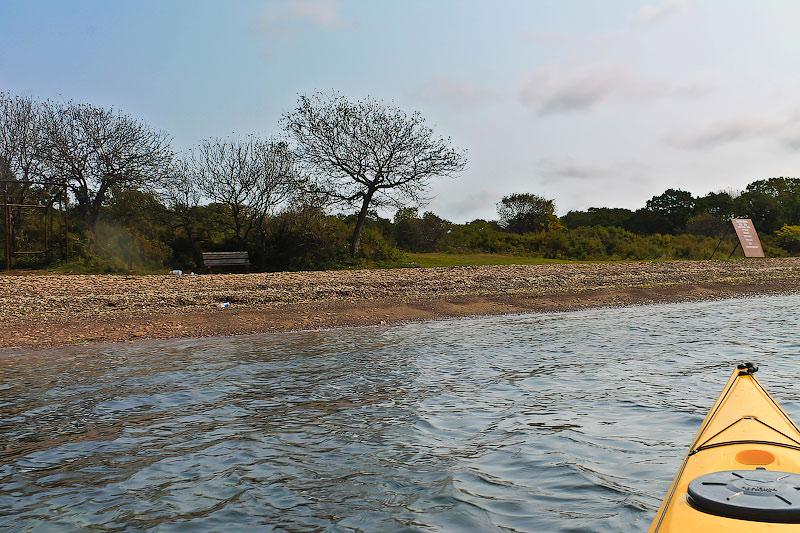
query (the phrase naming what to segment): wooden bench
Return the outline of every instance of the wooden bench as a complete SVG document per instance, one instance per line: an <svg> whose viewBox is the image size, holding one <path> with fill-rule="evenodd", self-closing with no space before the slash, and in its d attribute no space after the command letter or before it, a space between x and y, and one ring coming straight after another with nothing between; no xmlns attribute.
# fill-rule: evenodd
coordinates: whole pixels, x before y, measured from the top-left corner
<svg viewBox="0 0 800 533"><path fill-rule="evenodd" d="M202 255L204 265L208 272L210 272L212 267L219 267L240 266L245 268L248 273L250 265L249 259L249 255L247 251L239 251L237 252L203 252Z"/></svg>

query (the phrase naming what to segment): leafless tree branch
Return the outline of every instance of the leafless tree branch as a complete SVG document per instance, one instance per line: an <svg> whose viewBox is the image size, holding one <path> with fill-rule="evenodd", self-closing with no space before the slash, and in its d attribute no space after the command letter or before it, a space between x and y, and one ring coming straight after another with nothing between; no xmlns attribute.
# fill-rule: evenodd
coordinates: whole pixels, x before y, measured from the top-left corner
<svg viewBox="0 0 800 533"><path fill-rule="evenodd" d="M314 180L318 189L325 192L333 203L361 207L351 244L351 253L355 255L359 251L361 233L369 208L385 205L403 206L409 203L423 203L433 177L456 177L466 166L466 153L451 147L451 139L436 136L419 112L408 115L401 110L369 98L353 103L338 94L317 93L311 96L300 96L296 109L284 117L285 128L296 143L298 156Z"/></svg>
<svg viewBox="0 0 800 533"><path fill-rule="evenodd" d="M243 249L248 236L252 229L261 225L267 216L271 215L274 209L288 201L300 185L300 179L292 154L285 143L272 140L262 140L252 136L245 138L214 139L204 141L190 153L187 159L187 172L201 193L213 202L225 204L231 210L232 224L239 246Z"/></svg>
<svg viewBox="0 0 800 533"><path fill-rule="evenodd" d="M44 136L41 155L53 180L65 182L74 194L81 212L93 229L100 217L103 204L111 188L134 189L154 189L166 178L173 155L167 134L152 130L143 122L113 110L95 107L89 104L45 102L42 107L42 128Z"/></svg>

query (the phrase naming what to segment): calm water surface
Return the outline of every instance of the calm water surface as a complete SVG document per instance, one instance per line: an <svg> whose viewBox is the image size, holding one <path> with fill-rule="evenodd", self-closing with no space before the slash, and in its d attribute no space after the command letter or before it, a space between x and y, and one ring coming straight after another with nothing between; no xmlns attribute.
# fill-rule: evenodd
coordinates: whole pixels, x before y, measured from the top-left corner
<svg viewBox="0 0 800 533"><path fill-rule="evenodd" d="M760 379L795 420L800 418L800 296L442 321L400 326L217 339L165 341L0 353L0 530L57 531L93 530L226 531L645 531L700 423L738 361L754 360L761 366Z"/></svg>

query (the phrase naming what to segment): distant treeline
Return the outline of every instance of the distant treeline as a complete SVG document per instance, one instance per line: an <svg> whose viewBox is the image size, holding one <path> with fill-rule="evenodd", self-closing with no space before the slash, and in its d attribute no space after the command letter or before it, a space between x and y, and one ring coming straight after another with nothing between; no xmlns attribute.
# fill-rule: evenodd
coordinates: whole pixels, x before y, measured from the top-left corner
<svg viewBox="0 0 800 533"><path fill-rule="evenodd" d="M293 204L264 219L254 231L249 232L243 246L237 236L230 206L219 203L196 205L187 210L172 208L156 193L133 190L118 190L111 194L90 240L75 233L73 257L86 271L153 271L176 268L189 271L201 268L201 251L247 249L256 270L268 271L347 268L366 266L395 266L408 262L403 252L505 253L559 259L598 260L707 259L718 246L717 258L725 258L735 245L735 236L728 229L728 218L733 215L754 219L768 257L778 257L800 253L800 225L790 224L798 219L774 218L771 225L765 224L765 213L757 211L710 212L696 202L690 213L671 218L661 204L653 203L638 211L593 207L585 211L573 211L555 221L554 227L524 232L510 231L500 218L496 221L476 220L463 224L452 223L430 212L419 213L415 208L400 208L392 219L381 218L375 211L368 214L358 256L349 253L350 238L357 220L355 214L329 214L321 207ZM767 195L771 201L759 196L761 204L772 206L768 216L787 212L791 202L776 195ZM30 214L25 225L27 234L43 231L41 218ZM800 190L800 180L777 178L766 182L790 184ZM25 257L16 263L21 266L36 264L33 257ZM738 196L719 192L735 201L748 192Z"/></svg>
<svg viewBox="0 0 800 533"><path fill-rule="evenodd" d="M769 257L800 253L800 179L779 177L755 181L740 192L722 191L695 198L687 191L669 189L637 210L597 207L556 217L554 201L525 191L498 199L496 220L457 224L407 205L421 204L430 178L457 175L466 165L466 155L450 146L449 139L436 137L418 114L409 115L372 100L352 103L337 95L301 97L296 109L284 117L285 139L240 138L210 139L183 154L173 152L168 136L125 114L84 104L51 102L0 94L0 178L4 190L3 236L10 235L14 267L59 266L61 254L20 254L41 248L49 233L57 240L64 227L58 193L66 188L68 195L70 270L114 272L119 271L200 270L202 251L248 250L254 269L263 271L392 266L408 262L405 252L509 253L547 258L587 260L703 259L719 248L716 257L726 257L736 242L730 231L730 217L752 218ZM395 206L392 220L378 216ZM33 202L50 210L20 207Z"/></svg>

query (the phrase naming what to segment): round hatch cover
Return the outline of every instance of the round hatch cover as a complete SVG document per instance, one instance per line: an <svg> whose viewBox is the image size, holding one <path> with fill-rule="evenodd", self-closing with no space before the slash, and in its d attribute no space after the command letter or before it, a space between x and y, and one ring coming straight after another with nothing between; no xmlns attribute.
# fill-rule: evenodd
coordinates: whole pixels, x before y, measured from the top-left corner
<svg viewBox="0 0 800 533"><path fill-rule="evenodd" d="M720 516L756 521L767 522L800 523L800 474L775 471L759 468L755 470L722 471L703 475L691 481L688 488L688 501L692 506L701 511Z"/></svg>

